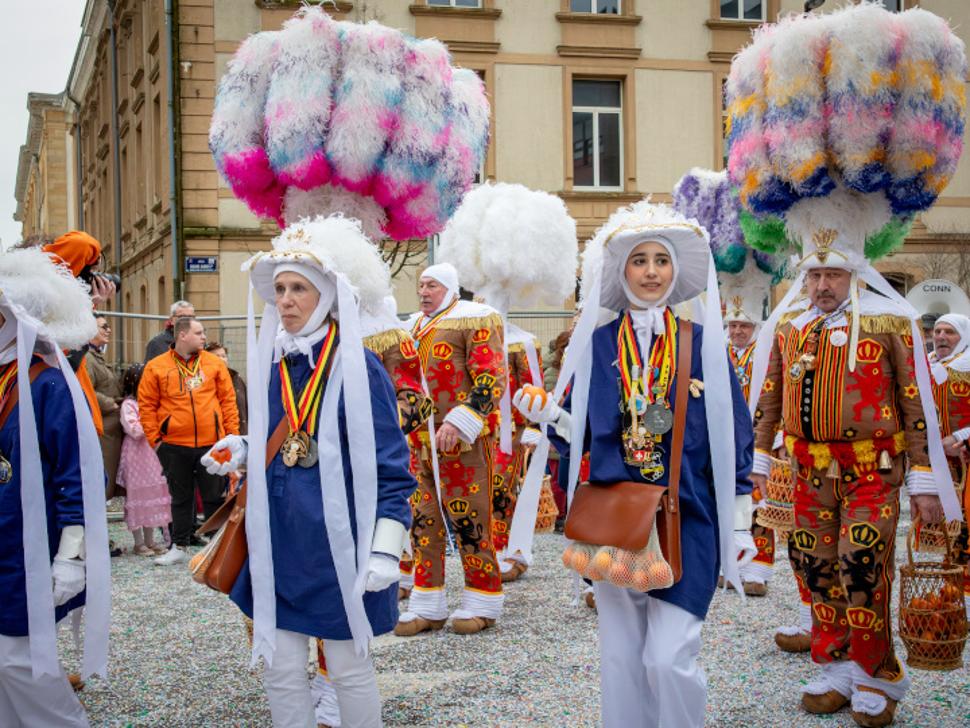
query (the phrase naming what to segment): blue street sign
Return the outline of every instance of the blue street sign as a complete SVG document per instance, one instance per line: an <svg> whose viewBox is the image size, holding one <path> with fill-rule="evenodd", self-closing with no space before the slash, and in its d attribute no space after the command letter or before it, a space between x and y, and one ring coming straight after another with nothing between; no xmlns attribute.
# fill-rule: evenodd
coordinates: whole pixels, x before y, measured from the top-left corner
<svg viewBox="0 0 970 728"><path fill-rule="evenodd" d="M185 257L185 272L190 273L210 273L217 272L218 268L218 258L215 256L208 256L204 257Z"/></svg>

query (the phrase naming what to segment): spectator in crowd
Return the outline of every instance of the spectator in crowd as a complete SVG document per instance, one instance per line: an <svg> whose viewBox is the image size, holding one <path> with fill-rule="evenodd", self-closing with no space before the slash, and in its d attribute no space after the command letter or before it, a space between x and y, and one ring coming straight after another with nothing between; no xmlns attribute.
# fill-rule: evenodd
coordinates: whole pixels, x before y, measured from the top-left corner
<svg viewBox="0 0 970 728"><path fill-rule="evenodd" d="M248 434L248 412L246 383L237 370L230 367L227 348L220 343L214 341L206 344L205 350L219 357L226 365L230 374L236 398L236 403L239 416L239 424L240 434L244 436Z"/></svg>
<svg viewBox="0 0 970 728"><path fill-rule="evenodd" d="M203 325L193 318L176 318L173 330L174 342L171 349L150 360L146 366L138 390L140 419L146 439L155 448L169 486L173 522L172 545L170 551L154 562L159 565L169 565L185 560L193 529L193 499L196 486L201 494L205 518L210 517L222 502L223 478L206 472L199 462L200 458L216 442L228 434L239 435L239 417L231 378L225 363L218 357L204 350L206 339Z"/></svg>
<svg viewBox="0 0 970 728"><path fill-rule="evenodd" d="M154 532L156 527L161 527L164 540L168 541L168 525L171 521L171 498L160 462L154 450L147 440L140 421L137 394L143 371L142 364L134 364L125 371L122 383L123 400L120 409L124 436L117 478L118 484L126 489L125 512L126 525L133 535L136 554L146 556L160 556L168 550L167 546L155 543Z"/></svg>
<svg viewBox="0 0 970 728"><path fill-rule="evenodd" d="M176 320L182 317L194 317L195 313L194 307L189 301L182 300L174 302L170 309L170 316L165 325L164 330L150 340L147 346L144 360L146 364L157 356L166 352L171 348L174 342L174 328Z"/></svg>
<svg viewBox="0 0 970 728"><path fill-rule="evenodd" d="M116 493L116 478L124 434L122 428L120 418L120 405L122 398L121 386L118 377L105 360L104 355L110 340L111 328L105 316L97 316L98 333L88 344L85 355L87 371L94 389L103 424L103 433L100 438L106 478L106 497L110 498L121 493Z"/></svg>

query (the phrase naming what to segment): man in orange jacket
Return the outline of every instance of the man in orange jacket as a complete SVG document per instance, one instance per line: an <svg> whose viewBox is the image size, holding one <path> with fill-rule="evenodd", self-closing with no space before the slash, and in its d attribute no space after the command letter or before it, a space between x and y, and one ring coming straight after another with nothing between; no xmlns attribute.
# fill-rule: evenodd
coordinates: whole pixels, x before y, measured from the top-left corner
<svg viewBox="0 0 970 728"><path fill-rule="evenodd" d="M149 361L145 367L138 393L140 419L147 440L155 446L167 480L172 499L173 534L171 551L154 561L159 565L175 564L187 558L185 549L189 544L193 528L193 499L196 486L201 493L205 517L209 517L220 505L224 480L221 476L208 474L199 461L212 445L228 434L239 435L239 419L234 390L228 368L220 358L204 350L206 340L203 326L197 319L183 317L175 322L173 348Z"/></svg>

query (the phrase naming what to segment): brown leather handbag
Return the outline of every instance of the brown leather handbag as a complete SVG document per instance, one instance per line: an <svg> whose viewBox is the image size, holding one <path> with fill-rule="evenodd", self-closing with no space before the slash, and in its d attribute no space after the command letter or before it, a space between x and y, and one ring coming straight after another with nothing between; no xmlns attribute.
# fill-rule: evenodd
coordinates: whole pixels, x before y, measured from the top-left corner
<svg viewBox="0 0 970 728"><path fill-rule="evenodd" d="M680 341L688 343L679 347L673 430L667 485L628 481L605 484L580 483L576 490L565 522L564 533L568 539L589 544L612 546L633 552L646 548L655 521L661 550L674 575L674 583L680 580L682 573L680 530L679 487L692 354L692 323L683 320L680 324Z"/></svg>
<svg viewBox="0 0 970 728"><path fill-rule="evenodd" d="M193 557L189 565L194 580L224 594L229 594L237 579L248 554L245 526L246 483L236 493L228 498L213 515L200 526L195 534L202 535L216 531L205 548ZM267 442L266 463L270 463L280 449L288 431L287 420L282 418Z"/></svg>

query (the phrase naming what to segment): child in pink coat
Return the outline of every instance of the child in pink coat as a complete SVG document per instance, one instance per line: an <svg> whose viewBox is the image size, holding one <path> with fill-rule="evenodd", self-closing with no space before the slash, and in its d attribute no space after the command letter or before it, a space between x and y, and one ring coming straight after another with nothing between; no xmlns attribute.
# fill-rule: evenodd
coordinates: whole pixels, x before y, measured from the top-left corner
<svg viewBox="0 0 970 728"><path fill-rule="evenodd" d="M171 497L158 456L146 439L139 418L137 393L143 369L142 365L136 364L126 369L122 386L124 399L121 406L121 421L125 436L122 447L117 477L117 482L126 489L125 517L126 523L134 538L136 554L147 556L158 555L167 552L167 546L163 544L156 545L154 538L154 527L161 527L163 535L167 537L167 529L171 519Z"/></svg>

